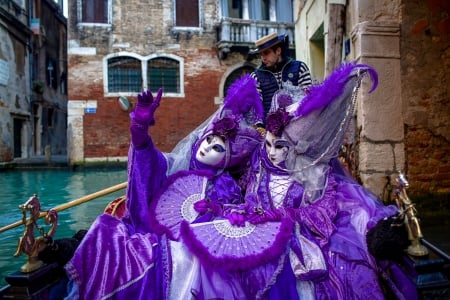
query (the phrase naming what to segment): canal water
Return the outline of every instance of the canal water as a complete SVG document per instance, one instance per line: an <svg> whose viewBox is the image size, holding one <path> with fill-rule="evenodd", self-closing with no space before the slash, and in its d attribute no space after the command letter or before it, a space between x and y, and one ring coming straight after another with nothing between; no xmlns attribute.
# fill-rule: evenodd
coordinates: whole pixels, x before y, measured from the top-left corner
<svg viewBox="0 0 450 300"><path fill-rule="evenodd" d="M41 204L42 210L47 210L63 203L68 202L98 191L127 181L127 175L126 170L98 170L76 171L53 169L51 170L17 170L0 172L0 228L21 220L21 212L18 205L25 203L33 194L37 194ZM81 229L87 229L95 218L102 213L107 203L124 194L126 190L121 190L63 211L58 213L59 220L55 238L71 237L74 233ZM24 254L18 257L13 256L17 248L18 240L23 233L24 227L20 226L13 229L0 233L0 287L7 283L4 279L7 274L17 271L27 260ZM44 224L44 220L40 219L38 225L43 226L48 231L49 227Z"/></svg>
<svg viewBox="0 0 450 300"><path fill-rule="evenodd" d="M20 220L22 215L18 205L25 203L34 193L38 195L43 210L47 210L66 202L71 201L106 188L125 182L127 178L126 170L101 170L74 171L54 169L50 170L19 170L0 172L0 228ZM87 229L95 218L102 213L108 202L124 194L126 190L121 190L69 209L59 212L59 223L55 238L71 237L74 233L81 229ZM25 256L14 257L19 237L23 234L23 225L0 234L0 287L6 285L5 276L20 269L26 260ZM434 218L428 218L429 222L422 220L422 230L426 239L439 247L448 254L450 253L450 242L448 238L450 231L450 225L448 216L439 221ZM42 218L38 225L44 225Z"/></svg>

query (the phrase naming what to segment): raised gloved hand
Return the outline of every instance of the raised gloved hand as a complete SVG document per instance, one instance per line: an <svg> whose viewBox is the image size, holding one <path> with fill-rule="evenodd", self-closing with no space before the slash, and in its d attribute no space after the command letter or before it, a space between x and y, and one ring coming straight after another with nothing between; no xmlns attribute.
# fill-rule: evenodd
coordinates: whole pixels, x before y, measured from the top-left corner
<svg viewBox="0 0 450 300"><path fill-rule="evenodd" d="M222 209L221 205L217 203L207 199L203 199L194 203L194 209L201 214L207 213L210 212L215 216L222 214Z"/></svg>
<svg viewBox="0 0 450 300"><path fill-rule="evenodd" d="M286 211L285 211L281 209L273 209L271 210L265 210L261 212L254 212L248 215L247 220L249 222L256 225L261 223L270 222L281 221L283 217L287 217Z"/></svg>
<svg viewBox="0 0 450 300"><path fill-rule="evenodd" d="M155 124L154 114L156 110L160 103L162 95L162 87L158 91L157 96L154 98L150 90L138 94L137 98L137 102L135 110L131 114L131 119L132 119L130 128L131 134L131 138L133 146L137 149L143 149L148 146L151 142L151 138L148 134L148 128Z"/></svg>

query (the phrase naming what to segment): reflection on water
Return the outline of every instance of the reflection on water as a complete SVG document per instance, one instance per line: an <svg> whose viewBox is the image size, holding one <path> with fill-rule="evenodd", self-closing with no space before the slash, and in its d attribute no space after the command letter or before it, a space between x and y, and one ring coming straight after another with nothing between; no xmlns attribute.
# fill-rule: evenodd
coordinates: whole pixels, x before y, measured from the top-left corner
<svg viewBox="0 0 450 300"><path fill-rule="evenodd" d="M15 171L0 172L0 227L4 227L21 219L21 213L18 206L26 201L34 194L38 195L43 210L47 210L63 203L77 199L84 196L126 181L127 177L126 170L79 171L59 170L13 170ZM125 190L122 190L58 213L59 221L55 238L71 237L77 231L81 229L87 229L97 215L102 213L108 202L124 194ZM13 256L17 247L18 238L23 234L23 225L0 234L0 287L7 283L4 280L5 275L18 270L25 262L26 258L24 254L18 257ZM38 225L44 225L42 218ZM47 232L49 227L45 227Z"/></svg>

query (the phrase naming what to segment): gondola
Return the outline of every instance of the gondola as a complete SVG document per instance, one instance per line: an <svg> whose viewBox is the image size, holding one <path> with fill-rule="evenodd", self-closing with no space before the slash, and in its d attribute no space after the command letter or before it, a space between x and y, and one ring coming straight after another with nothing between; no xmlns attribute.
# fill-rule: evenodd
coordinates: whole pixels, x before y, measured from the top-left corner
<svg viewBox="0 0 450 300"><path fill-rule="evenodd" d="M445 252L423 238L414 205L410 200L406 192L408 183L403 174L399 173L396 181L395 198L396 203L403 215L402 221L408 233L409 241L401 255L394 259L381 257L377 260L379 267L379 278L387 299L398 299L397 295L403 290L407 289L409 294L413 294L419 299L450 299L450 256ZM59 299L58 294L67 282L63 266L64 260L71 257L62 258L63 262L53 256L53 262L47 263L39 260L39 255L45 248L44 241L51 239L56 230L57 212L127 187L125 183L117 185L59 206L46 212L41 212L39 200L36 195L31 196L21 207L22 213L22 220L0 229L0 233L23 224L25 228L24 233L20 240L16 255L24 252L27 256L27 261L21 269L5 276L5 280L8 284L0 289L0 299ZM104 212L120 218L124 215L126 196L121 196L110 202L106 207ZM34 231L39 219L45 217L45 223L50 226L50 230L42 235L35 237ZM76 235L65 240L69 243L76 246L77 240ZM405 280L400 284L397 278L406 276L409 280L409 285L405 285ZM44 232L41 227L40 232Z"/></svg>

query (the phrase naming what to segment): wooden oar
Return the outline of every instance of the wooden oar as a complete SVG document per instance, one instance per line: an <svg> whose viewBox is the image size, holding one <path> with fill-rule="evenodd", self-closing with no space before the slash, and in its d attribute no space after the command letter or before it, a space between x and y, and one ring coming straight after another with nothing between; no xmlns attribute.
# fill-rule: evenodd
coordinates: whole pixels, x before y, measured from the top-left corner
<svg viewBox="0 0 450 300"><path fill-rule="evenodd" d="M72 207L92 200L103 196L117 191L123 189L127 187L127 182L123 182L123 183L110 187L88 195L82 197L63 204L57 206L52 209L58 212ZM0 233L16 227L22 225L24 221L19 221L0 228ZM39 218L45 217L47 214L47 212L41 212Z"/></svg>

